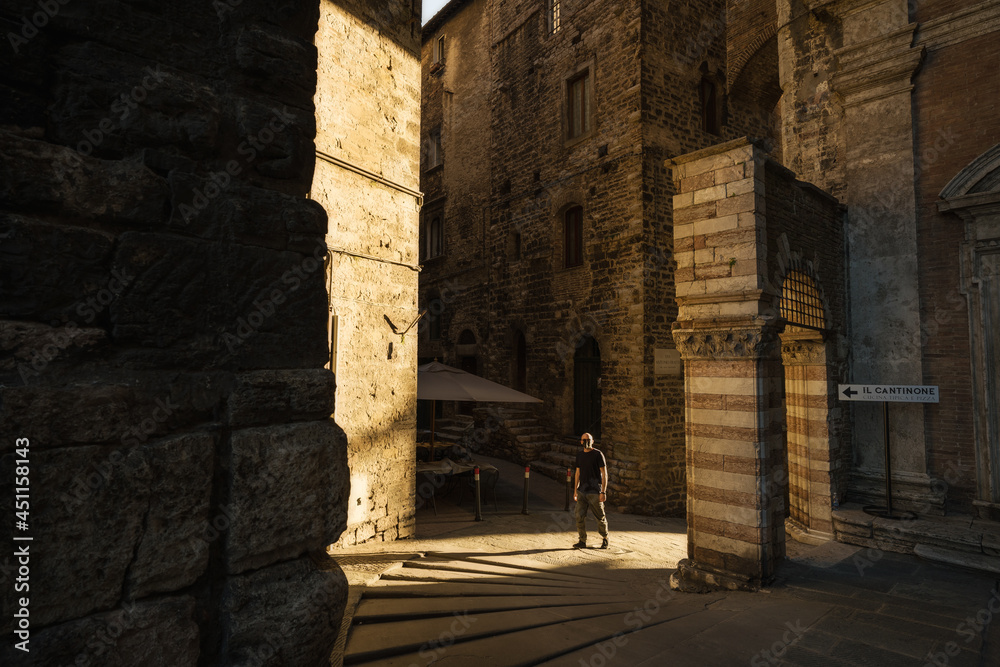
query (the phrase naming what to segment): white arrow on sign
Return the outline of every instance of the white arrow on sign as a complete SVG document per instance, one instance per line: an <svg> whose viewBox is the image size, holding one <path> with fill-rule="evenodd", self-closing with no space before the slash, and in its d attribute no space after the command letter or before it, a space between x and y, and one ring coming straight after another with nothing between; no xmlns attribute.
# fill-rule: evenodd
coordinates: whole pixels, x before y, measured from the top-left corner
<svg viewBox="0 0 1000 667"><path fill-rule="evenodd" d="M929 403L939 403L939 397L938 386L871 385L853 384L839 384L838 389L838 396L841 400L856 401L912 402Z"/></svg>

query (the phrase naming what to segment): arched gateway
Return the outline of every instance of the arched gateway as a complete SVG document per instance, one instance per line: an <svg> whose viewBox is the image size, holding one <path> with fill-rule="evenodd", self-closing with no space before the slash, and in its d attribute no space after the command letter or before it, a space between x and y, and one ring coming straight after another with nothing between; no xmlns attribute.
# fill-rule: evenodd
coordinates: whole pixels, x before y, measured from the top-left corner
<svg viewBox="0 0 1000 667"><path fill-rule="evenodd" d="M836 405L838 327L843 321L843 215L835 199L796 181L789 171L772 162L750 141L742 139L671 160L677 194L674 198L674 248L677 261L676 284L679 313L672 335L685 363L688 558L680 562L673 584L687 590L708 588L755 589L771 577L785 550L786 516L794 529L822 536L831 533L830 512L832 491L840 482L841 414Z"/></svg>

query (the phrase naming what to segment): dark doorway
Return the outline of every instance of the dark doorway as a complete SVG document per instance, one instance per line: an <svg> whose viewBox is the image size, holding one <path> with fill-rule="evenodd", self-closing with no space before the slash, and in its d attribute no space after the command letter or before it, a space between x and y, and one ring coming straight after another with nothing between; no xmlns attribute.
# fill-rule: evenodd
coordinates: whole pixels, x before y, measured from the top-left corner
<svg viewBox="0 0 1000 667"><path fill-rule="evenodd" d="M466 329L460 334L457 347L458 361L458 369L478 376L477 349L476 338L472 331ZM474 403L467 401L457 402L456 413L463 415L473 415Z"/></svg>
<svg viewBox="0 0 1000 667"><path fill-rule="evenodd" d="M522 392L526 392L526 371L527 367L526 358L526 341L523 332L516 330L514 337L514 374L513 383L515 389Z"/></svg>
<svg viewBox="0 0 1000 667"><path fill-rule="evenodd" d="M600 381L601 365L599 348L596 340L588 335L577 349L574 358L574 436L589 431L597 441L601 436L601 392Z"/></svg>

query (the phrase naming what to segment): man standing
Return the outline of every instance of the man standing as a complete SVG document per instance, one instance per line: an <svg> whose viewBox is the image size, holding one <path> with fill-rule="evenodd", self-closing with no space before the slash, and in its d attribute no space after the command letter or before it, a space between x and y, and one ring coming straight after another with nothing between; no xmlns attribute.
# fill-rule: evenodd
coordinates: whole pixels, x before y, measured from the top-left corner
<svg viewBox="0 0 1000 667"><path fill-rule="evenodd" d="M608 548L608 526L604 506L608 480L606 462L603 453L593 448L593 437L588 432L581 435L581 442L584 446L584 450L577 454L575 468L574 500L576 501L576 521L580 539L573 547L586 548L586 520L588 508L592 511L598 523L598 530L603 539L601 549Z"/></svg>

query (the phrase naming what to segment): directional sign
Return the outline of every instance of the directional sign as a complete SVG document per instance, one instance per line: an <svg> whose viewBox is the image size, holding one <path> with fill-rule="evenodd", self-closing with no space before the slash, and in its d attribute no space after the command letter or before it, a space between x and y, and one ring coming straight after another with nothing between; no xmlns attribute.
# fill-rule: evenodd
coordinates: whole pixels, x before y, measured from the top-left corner
<svg viewBox="0 0 1000 667"><path fill-rule="evenodd" d="M838 389L838 396L841 400L862 401L905 402L938 403L939 397L938 386L869 385L855 384L839 384Z"/></svg>

